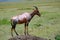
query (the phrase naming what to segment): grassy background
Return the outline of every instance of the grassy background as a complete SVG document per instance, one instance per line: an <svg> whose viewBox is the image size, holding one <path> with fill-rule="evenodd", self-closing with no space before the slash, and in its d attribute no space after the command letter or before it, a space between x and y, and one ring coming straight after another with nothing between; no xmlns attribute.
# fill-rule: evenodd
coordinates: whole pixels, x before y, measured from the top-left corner
<svg viewBox="0 0 60 40"><path fill-rule="evenodd" d="M31 21L29 27L29 33L32 35L41 37L53 40L55 40L55 36L58 34L60 34L60 0L51 0L47 1L49 0L43 1L44 0L40 1L35 1L37 0L33 1L27 1L22 3L16 2L0 2L0 40L7 40L11 37L10 30L11 27L10 22L10 18L13 16L18 15L24 12L31 12L34 10L31 10L35 8L32 6L36 5L38 7L41 14L41 17L35 16ZM22 35L24 31L24 24L19 24L21 25L17 25L16 29L18 33ZM15 33L14 34L15 36Z"/></svg>

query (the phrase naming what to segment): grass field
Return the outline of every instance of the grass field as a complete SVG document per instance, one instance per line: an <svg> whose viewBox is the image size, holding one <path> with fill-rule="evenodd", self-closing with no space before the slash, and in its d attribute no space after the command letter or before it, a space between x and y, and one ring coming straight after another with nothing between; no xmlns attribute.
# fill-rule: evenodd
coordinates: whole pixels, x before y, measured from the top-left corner
<svg viewBox="0 0 60 40"><path fill-rule="evenodd" d="M39 9L39 10L41 13L41 17L35 16L31 21L29 27L29 32L31 35L38 36L43 38L52 39L50 40L55 40L55 37L58 33L60 36L60 1L59 0L57 1L43 2L44 1L40 2L36 1L38 2L28 2L20 3L10 2L12 3L4 2L0 2L0 40L8 40L11 36L10 31L11 27L10 22L10 18L13 16L18 15L24 12L31 12L34 10L31 10L35 8L32 6L36 5ZM17 25L16 29L18 33L22 35L24 31L24 24L19 24L21 25ZM14 35L15 35L15 34L14 33Z"/></svg>

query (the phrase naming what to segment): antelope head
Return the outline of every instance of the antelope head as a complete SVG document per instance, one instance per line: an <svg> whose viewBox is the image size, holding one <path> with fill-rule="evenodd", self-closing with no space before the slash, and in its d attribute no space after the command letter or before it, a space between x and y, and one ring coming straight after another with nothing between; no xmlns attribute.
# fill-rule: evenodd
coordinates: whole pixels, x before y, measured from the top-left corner
<svg viewBox="0 0 60 40"><path fill-rule="evenodd" d="M40 18L41 15L37 7L36 6L32 6L35 7L34 12L36 16L37 14Z"/></svg>

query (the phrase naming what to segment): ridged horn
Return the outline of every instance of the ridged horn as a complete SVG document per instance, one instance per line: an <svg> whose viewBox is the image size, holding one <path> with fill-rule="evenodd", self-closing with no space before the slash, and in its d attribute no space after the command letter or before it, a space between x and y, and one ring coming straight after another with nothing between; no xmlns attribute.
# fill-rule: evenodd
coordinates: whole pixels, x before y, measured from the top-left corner
<svg viewBox="0 0 60 40"><path fill-rule="evenodd" d="M39 9L35 6L32 6L36 8L34 9Z"/></svg>

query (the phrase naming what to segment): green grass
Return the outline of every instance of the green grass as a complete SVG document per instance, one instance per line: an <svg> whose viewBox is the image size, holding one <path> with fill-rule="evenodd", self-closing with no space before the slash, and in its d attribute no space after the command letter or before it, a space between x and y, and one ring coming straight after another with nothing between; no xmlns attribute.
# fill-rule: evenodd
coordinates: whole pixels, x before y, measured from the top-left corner
<svg viewBox="0 0 60 40"><path fill-rule="evenodd" d="M58 40L60 40L60 35L56 35L55 39Z"/></svg>
<svg viewBox="0 0 60 40"><path fill-rule="evenodd" d="M41 37L53 40L55 40L55 36L58 34L60 34L60 2L55 2L57 1L51 2L53 1L49 2L31 2L27 3L29 2L25 3L0 3L0 40L8 40L11 36L10 31L11 27L10 22L10 18L13 16L18 15L22 13L27 11L28 12L34 11L31 9L34 9L33 5L34 5L38 6L39 10L41 13L41 17L35 16L31 21L29 25L29 33L32 35ZM19 24L21 25L17 25L16 29L18 33L22 35L24 31L24 24ZM27 4L27 5L26 6L26 4ZM15 33L14 34L15 36Z"/></svg>

